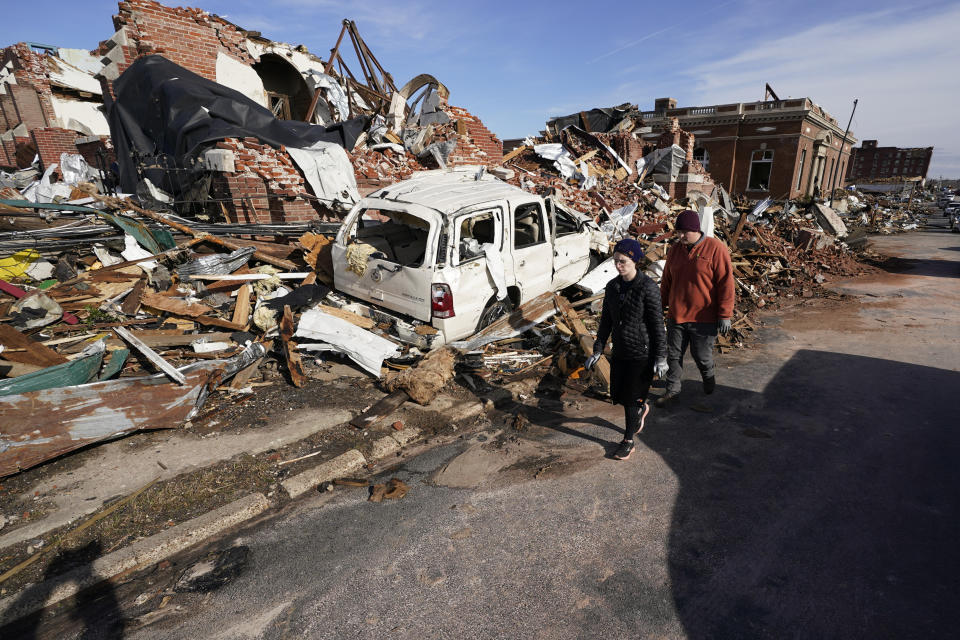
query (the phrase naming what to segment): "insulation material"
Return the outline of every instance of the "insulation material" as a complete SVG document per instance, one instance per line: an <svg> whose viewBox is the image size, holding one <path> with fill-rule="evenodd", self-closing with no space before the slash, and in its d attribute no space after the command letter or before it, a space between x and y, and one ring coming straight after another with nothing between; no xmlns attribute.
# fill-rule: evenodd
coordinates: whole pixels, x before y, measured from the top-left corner
<svg viewBox="0 0 960 640"><path fill-rule="evenodd" d="M444 348L432 352L414 367L398 372L389 374L385 381L385 385L389 391L404 390L414 402L427 406L454 376L454 354L452 350Z"/></svg>
<svg viewBox="0 0 960 640"><path fill-rule="evenodd" d="M317 308L303 312L294 337L314 340L334 346L340 352L345 354L364 369L378 378L384 358L397 356L399 352L398 347L395 343L363 329L343 319L326 313ZM299 344L300 349L310 350L315 345L307 344Z"/></svg>
<svg viewBox="0 0 960 640"><path fill-rule="evenodd" d="M124 235L125 248L121 253L125 260L129 261L133 261L151 257L153 254L143 249L132 235L126 234ZM148 273L156 269L158 265L156 261L148 260L137 264L136 266Z"/></svg>
<svg viewBox="0 0 960 640"><path fill-rule="evenodd" d="M378 250L371 245L364 243L353 243L348 246L346 253L347 270L353 272L362 277L366 271L367 263L370 256Z"/></svg>

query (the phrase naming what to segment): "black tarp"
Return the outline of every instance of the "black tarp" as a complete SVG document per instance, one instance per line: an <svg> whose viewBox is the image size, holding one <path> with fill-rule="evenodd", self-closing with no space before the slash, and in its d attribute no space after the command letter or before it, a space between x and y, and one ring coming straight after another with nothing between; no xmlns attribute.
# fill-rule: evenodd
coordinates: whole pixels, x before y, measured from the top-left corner
<svg viewBox="0 0 960 640"><path fill-rule="evenodd" d="M164 159L175 167L188 168L191 160L208 147L208 143L230 137L254 137L270 146L308 147L319 140L339 144L349 150L367 125L368 118L360 117L328 127L303 122L277 119L271 111L239 92L198 75L158 55L138 58L113 84L115 99L108 106L108 121L120 171L120 186L125 192L135 193L138 179L135 156ZM175 194L181 191L182 180L163 175L150 180Z"/></svg>
<svg viewBox="0 0 960 640"><path fill-rule="evenodd" d="M589 131L596 133L605 133L609 131L631 112L636 110L632 105L607 108L596 108L583 112L586 117ZM560 131L569 126L573 125L583 127L581 116L580 112L570 115L553 118L547 122L547 127L556 131Z"/></svg>

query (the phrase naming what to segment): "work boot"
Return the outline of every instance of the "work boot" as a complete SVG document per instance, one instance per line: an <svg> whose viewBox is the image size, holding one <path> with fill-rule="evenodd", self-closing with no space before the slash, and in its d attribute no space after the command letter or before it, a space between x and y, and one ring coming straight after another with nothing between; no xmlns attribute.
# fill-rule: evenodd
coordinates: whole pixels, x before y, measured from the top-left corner
<svg viewBox="0 0 960 640"><path fill-rule="evenodd" d="M706 395L712 394L715 389L716 384L715 380L715 376L709 376L703 378L703 390Z"/></svg>
<svg viewBox="0 0 960 640"><path fill-rule="evenodd" d="M662 408L667 406L672 403L675 398L679 395L679 393L673 392L668 392L656 399L654 403L658 408Z"/></svg>

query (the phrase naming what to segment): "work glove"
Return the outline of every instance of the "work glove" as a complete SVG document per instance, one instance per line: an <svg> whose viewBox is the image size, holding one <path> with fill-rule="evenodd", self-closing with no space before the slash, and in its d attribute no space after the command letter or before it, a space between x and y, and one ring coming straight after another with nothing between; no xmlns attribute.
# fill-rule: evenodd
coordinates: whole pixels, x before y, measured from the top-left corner
<svg viewBox="0 0 960 640"><path fill-rule="evenodd" d="M726 335L730 331L731 327L731 318L720 318L718 324L718 332L722 335Z"/></svg>
<svg viewBox="0 0 960 640"><path fill-rule="evenodd" d="M664 379L668 371L669 367L666 358L660 358L655 361L654 368L654 372L657 377Z"/></svg>
<svg viewBox="0 0 960 640"><path fill-rule="evenodd" d="M594 353L588 357L585 362L584 367L586 370L590 370L594 367L601 357L601 353Z"/></svg>

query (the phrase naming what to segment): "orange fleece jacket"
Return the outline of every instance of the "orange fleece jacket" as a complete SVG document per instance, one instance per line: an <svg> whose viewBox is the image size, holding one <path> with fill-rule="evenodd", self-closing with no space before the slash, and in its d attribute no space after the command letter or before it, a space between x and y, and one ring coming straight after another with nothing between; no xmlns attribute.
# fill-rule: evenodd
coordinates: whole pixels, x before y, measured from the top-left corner
<svg viewBox="0 0 960 640"><path fill-rule="evenodd" d="M675 323L698 322L716 322L722 318L731 318L733 313L735 286L730 255L725 245L715 238L705 236L690 249L677 242L669 249L661 282L661 302L668 307L668 315Z"/></svg>

